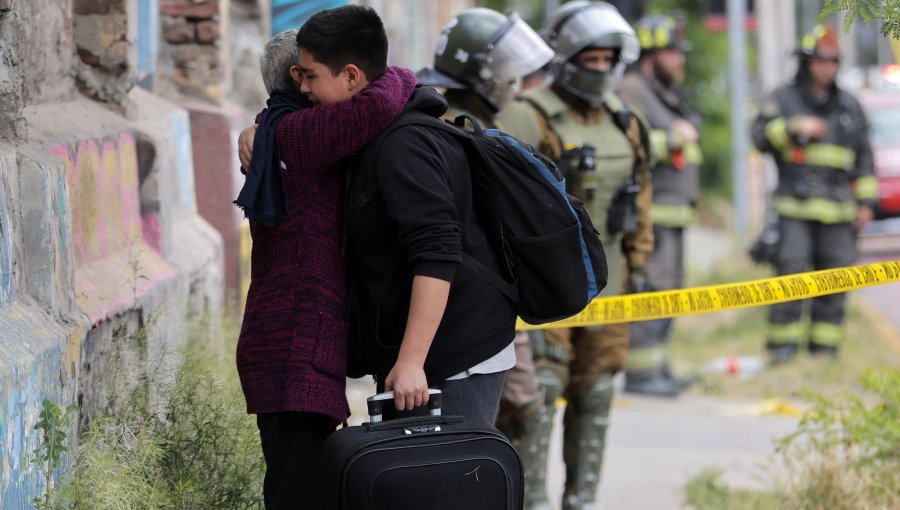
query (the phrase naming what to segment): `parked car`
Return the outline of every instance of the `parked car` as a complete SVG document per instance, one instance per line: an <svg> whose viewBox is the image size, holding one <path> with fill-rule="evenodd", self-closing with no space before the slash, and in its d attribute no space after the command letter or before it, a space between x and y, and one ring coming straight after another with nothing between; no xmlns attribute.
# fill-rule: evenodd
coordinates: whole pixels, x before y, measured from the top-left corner
<svg viewBox="0 0 900 510"><path fill-rule="evenodd" d="M879 195L879 205L875 215L879 218L900 216L900 90L879 90L865 89L860 92L859 98L868 120L874 159L875 172L878 179Z"/></svg>

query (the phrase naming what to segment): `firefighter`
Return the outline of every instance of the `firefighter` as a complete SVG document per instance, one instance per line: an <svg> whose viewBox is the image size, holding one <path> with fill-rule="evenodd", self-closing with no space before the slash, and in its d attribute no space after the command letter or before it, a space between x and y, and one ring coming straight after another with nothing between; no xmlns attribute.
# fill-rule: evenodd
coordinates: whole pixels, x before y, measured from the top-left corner
<svg viewBox="0 0 900 510"><path fill-rule="evenodd" d="M649 211L651 193L649 171L649 135L639 118L611 93L615 81L620 78L625 66L636 59L640 50L634 31L610 3L581 0L564 4L549 18L543 36L555 53L549 69L554 83L525 92L500 114L500 127L557 161L567 180L568 192L585 202L606 248L610 282L600 296L618 295L623 291L626 270L641 276L653 245ZM511 415L501 419L501 427L516 439L526 470L526 510L550 509L546 493L546 476L549 442L557 398L565 395L567 403L564 419L564 455L566 478L562 509L598 509L596 500L613 392L612 377L623 365L628 346L628 326L614 325L534 331L530 333L539 392L543 399L538 402L510 402L507 393L500 407Z"/></svg>
<svg viewBox="0 0 900 510"><path fill-rule="evenodd" d="M818 25L812 32L803 36L796 53L799 58L798 72L792 82L777 89L764 102L752 128L753 141L758 149L772 155L777 163L779 180L773 199L773 207L778 216L780 244L777 250L776 265L779 275L852 265L857 257L856 239L858 231L873 219L873 208L877 205L878 191L866 120L858 101L851 95L838 87L835 81L840 61L840 51L836 30ZM794 301L773 305L770 310L766 346L773 364L786 363L794 358L805 339L809 353L835 357L843 335L842 326L845 304L845 294L833 294L812 299L810 320L804 320L804 301Z"/></svg>
<svg viewBox="0 0 900 510"><path fill-rule="evenodd" d="M641 58L626 74L619 88L619 97L640 112L650 125L650 139L657 161L651 172L653 184L652 215L655 249L647 270L649 279L657 291L684 287L684 238L686 228L694 222L699 190L699 166L703 159L698 142L698 119L687 106L684 92L680 86L684 78L685 51L689 48L677 23L671 16L649 15L639 20L636 27L641 47ZM672 319L660 319L631 324L631 349L626 364L626 392L665 397L675 397L692 381L672 375L669 364L669 347Z"/></svg>

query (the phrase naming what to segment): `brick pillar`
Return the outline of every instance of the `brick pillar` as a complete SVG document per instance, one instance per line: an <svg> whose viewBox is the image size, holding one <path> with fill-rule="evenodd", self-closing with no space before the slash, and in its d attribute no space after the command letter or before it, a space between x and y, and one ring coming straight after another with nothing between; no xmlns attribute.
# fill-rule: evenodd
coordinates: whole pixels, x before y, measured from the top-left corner
<svg viewBox="0 0 900 510"><path fill-rule="evenodd" d="M170 87L175 87L168 93L195 98L203 98L218 104L222 101L230 83L227 57L224 51L226 47L224 35L227 24L227 10L228 2L223 0L159 0L161 29L163 38L161 46L161 56L170 65L164 71Z"/></svg>
<svg viewBox="0 0 900 510"><path fill-rule="evenodd" d="M74 39L79 59L76 63L78 85L82 92L95 99L120 105L127 105L127 92L133 87L136 78L137 54L134 39L136 32L136 10L133 4L134 0L73 0L73 11Z"/></svg>

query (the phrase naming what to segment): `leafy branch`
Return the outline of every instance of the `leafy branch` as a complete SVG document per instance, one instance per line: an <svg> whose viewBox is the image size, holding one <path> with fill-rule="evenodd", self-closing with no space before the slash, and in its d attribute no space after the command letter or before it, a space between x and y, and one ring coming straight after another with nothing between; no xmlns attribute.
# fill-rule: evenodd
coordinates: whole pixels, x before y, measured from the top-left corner
<svg viewBox="0 0 900 510"><path fill-rule="evenodd" d="M823 19L831 14L844 12L843 24L842 28L845 33L849 33L853 23L859 17L863 19L866 24L870 24L876 21L882 22L881 31L882 35L895 39L900 39L900 0L827 0L819 19Z"/></svg>

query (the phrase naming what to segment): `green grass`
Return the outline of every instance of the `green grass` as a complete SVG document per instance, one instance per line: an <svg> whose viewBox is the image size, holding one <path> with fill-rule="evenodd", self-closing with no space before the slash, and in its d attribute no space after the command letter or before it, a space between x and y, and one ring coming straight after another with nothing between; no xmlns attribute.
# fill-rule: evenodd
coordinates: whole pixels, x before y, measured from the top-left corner
<svg viewBox="0 0 900 510"><path fill-rule="evenodd" d="M751 378L743 378L728 374L703 373L703 365L718 356L757 356L767 359L764 346L767 314L768 308L755 308L719 312L676 318L671 349L674 369L697 377L699 383L691 389L691 393L753 398L796 397L806 388L813 388L826 393L841 390L861 390L860 378L868 368L900 368L900 351L891 337L897 336L888 328L879 327L885 320L851 292L845 325L846 339L840 349L840 358L836 361L811 357L802 353L795 362L766 370ZM728 259L728 264L720 264L705 271L689 275L690 286L709 285L750 280L772 276L766 269L755 266L741 254Z"/></svg>
<svg viewBox="0 0 900 510"><path fill-rule="evenodd" d="M729 488L721 479L723 472L714 468L702 471L690 480L685 487L685 507L697 510L768 510L780 508L780 497L778 493Z"/></svg>
<svg viewBox="0 0 900 510"><path fill-rule="evenodd" d="M125 395L118 395L111 412L94 420L85 427L73 452L74 465L70 474L42 508L46 510L76 510L80 509L139 510L211 509L256 510L262 509L262 484L264 464L254 417L247 414L235 366L234 354L238 331L236 322L227 318L216 322L195 318L191 338L172 377L167 377L162 364L148 363L148 373L141 375L142 383Z"/></svg>

